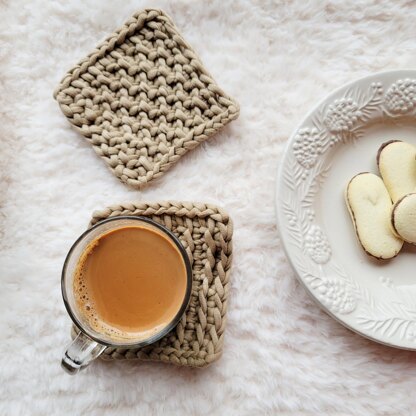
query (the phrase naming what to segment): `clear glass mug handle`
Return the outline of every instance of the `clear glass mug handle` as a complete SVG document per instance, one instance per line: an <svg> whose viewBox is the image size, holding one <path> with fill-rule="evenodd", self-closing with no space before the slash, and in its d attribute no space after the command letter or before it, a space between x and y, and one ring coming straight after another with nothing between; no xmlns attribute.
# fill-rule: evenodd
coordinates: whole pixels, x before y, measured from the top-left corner
<svg viewBox="0 0 416 416"><path fill-rule="evenodd" d="M70 374L76 374L81 369L86 366L101 354L105 350L106 346L100 344L90 338L82 332L79 332L65 352L61 362L62 367Z"/></svg>

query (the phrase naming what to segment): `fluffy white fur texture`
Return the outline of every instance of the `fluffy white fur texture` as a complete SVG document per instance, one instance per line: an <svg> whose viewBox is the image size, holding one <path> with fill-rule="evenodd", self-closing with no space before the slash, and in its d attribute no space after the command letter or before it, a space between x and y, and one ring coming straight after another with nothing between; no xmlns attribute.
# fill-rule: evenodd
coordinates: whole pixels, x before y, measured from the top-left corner
<svg viewBox="0 0 416 416"><path fill-rule="evenodd" d="M275 224L274 199L276 170L287 138L308 109L337 86L376 71L416 66L416 7L409 0L309 1L300 0L264 1L110 1L84 0L48 1L0 0L0 112L1 164L0 415L246 415L415 415L415 394L416 354L380 346L350 332L320 310L297 282L283 252ZM67 376L60 368L60 357L69 339L69 322L60 295L60 270L70 244L85 229L92 211L120 201L168 199L212 202L226 208L235 222L235 255L225 348L222 359L203 371L152 363L97 362L76 377ZM169 13L220 85L241 104L241 117L189 155L161 179L142 192L131 190L117 180L80 135L73 131L51 95L63 73L140 8L161 7Z"/></svg>

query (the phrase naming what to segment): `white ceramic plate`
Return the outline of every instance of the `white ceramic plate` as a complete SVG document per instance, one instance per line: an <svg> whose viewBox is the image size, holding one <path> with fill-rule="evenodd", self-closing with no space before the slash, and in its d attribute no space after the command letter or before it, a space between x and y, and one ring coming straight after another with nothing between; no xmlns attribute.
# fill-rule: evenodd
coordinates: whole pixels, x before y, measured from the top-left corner
<svg viewBox="0 0 416 416"><path fill-rule="evenodd" d="M349 328L373 340L395 347L416 350L416 247L406 246L396 258L388 262L375 261L364 253L357 240L344 200L344 191L348 182L355 174L365 171L377 173L376 156L379 145L391 139L400 139L416 145L416 70L400 70L381 73L366 77L342 87L331 94L320 103L306 116L290 138L280 166L277 184L277 217L281 238L288 256L301 281L308 291L328 313Z"/></svg>

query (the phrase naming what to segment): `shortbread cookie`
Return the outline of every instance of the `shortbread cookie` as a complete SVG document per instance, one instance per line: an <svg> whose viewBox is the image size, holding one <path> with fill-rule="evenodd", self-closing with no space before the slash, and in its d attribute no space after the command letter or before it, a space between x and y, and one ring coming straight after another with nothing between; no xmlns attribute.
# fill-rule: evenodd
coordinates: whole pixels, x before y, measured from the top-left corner
<svg viewBox="0 0 416 416"><path fill-rule="evenodd" d="M395 233L401 238L405 241L412 244L416 244L416 193L412 193L405 196L398 201L394 206L392 212L392 226Z"/></svg>
<svg viewBox="0 0 416 416"><path fill-rule="evenodd" d="M377 160L378 165L381 176L393 202L396 202L406 194L416 191L416 147L408 143L397 140L393 140L383 144L378 151Z"/></svg>
<svg viewBox="0 0 416 416"><path fill-rule="evenodd" d="M394 258L402 248L403 241L394 234L391 228L391 215L392 203L388 192L382 180L378 176L371 173L360 173L352 178L347 187L345 196L347 204L355 229L359 242L366 253L371 256L381 260Z"/></svg>

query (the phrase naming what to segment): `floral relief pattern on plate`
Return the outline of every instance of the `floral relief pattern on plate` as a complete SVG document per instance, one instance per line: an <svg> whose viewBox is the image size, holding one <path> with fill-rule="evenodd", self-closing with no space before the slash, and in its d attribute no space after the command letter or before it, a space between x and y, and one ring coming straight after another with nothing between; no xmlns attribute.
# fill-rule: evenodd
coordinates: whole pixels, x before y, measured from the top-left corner
<svg viewBox="0 0 416 416"><path fill-rule="evenodd" d="M286 243L294 248L295 254L289 256L302 282L316 299L330 313L353 330L378 341L393 345L406 348L416 348L416 288L412 289L415 296L409 295L409 291L395 285L388 279L384 279L382 286L389 295L385 298L373 296L367 287L362 286L357 278L348 274L334 257L330 241L315 212L314 202L331 168L332 158L325 156L330 148L341 143L348 145L362 139L367 124L386 117L394 119L416 115L416 78L401 78L387 82L381 77L369 77L371 82L350 84L339 91L335 98L324 100L306 119L293 135L284 159L280 177L281 182L279 186L285 190L284 195L278 203L281 207L281 216L285 218L285 231L288 238ZM410 341L403 345L396 339ZM354 315L347 322L346 315ZM409 342L415 346L409 346Z"/></svg>

